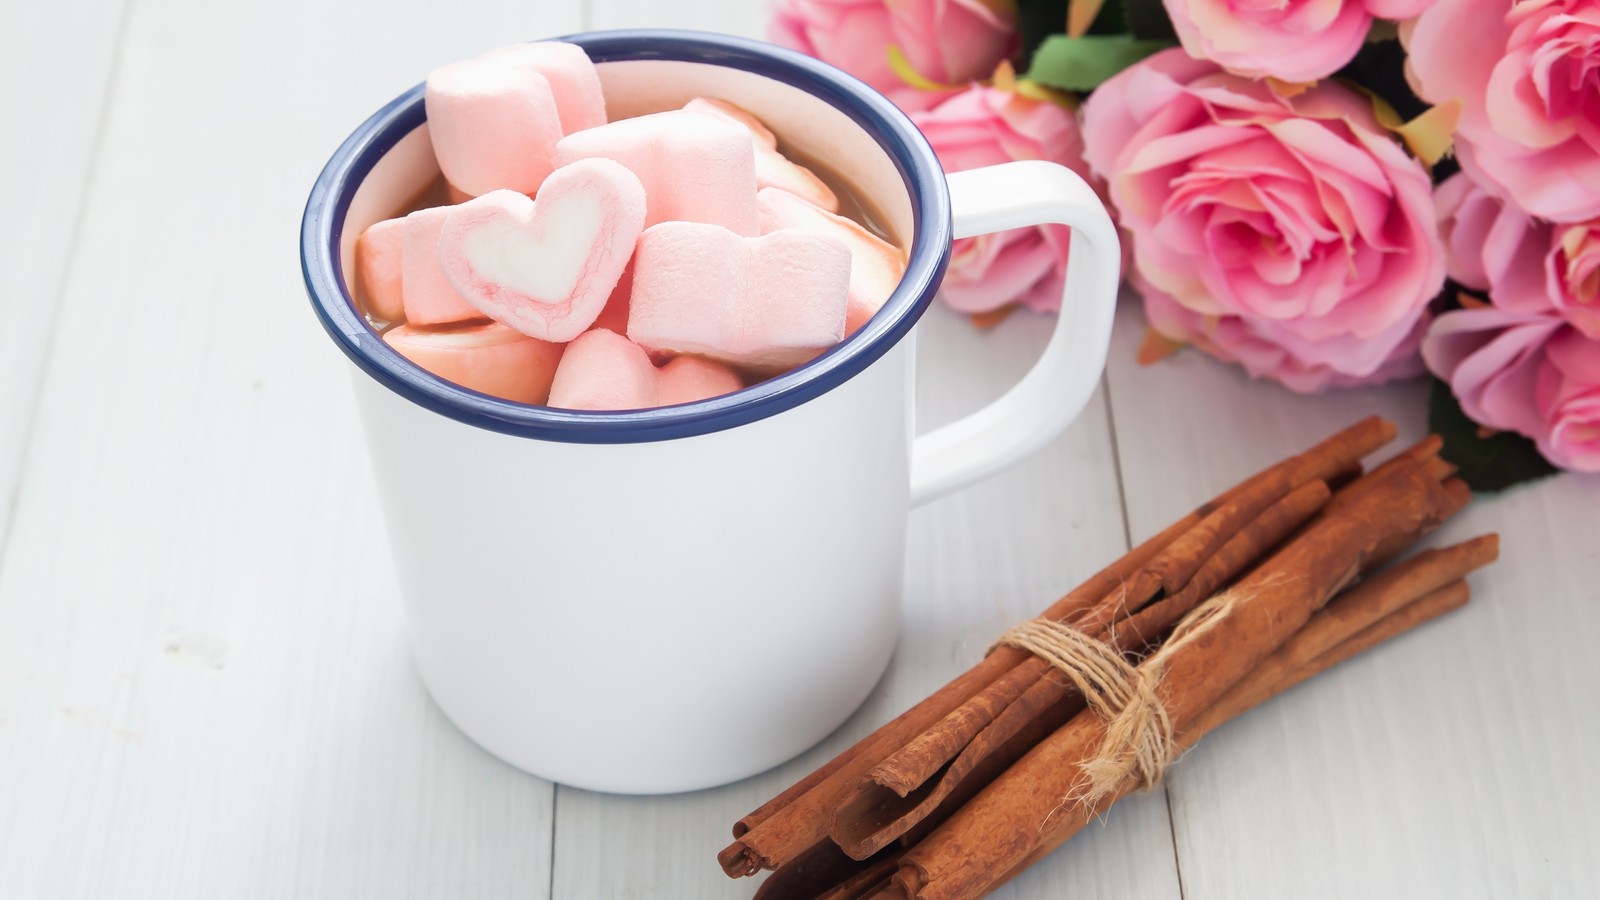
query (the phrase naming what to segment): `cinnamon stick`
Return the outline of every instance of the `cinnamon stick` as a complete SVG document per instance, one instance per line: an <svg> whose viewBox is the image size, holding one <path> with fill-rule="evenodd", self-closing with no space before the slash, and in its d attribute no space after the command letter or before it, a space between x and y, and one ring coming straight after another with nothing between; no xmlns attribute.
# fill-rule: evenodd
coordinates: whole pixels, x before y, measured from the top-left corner
<svg viewBox="0 0 1600 900"><path fill-rule="evenodd" d="M869 861L859 861L849 858L834 844L823 842L811 848L795 859L776 869L757 889L753 900L851 900L871 893L892 876L902 852L889 851Z"/></svg>
<svg viewBox="0 0 1600 900"><path fill-rule="evenodd" d="M1470 589L1465 579L1458 579L1431 590L1357 630L1342 641L1335 642L1321 653L1302 660L1296 665L1273 665L1262 669L1243 681L1195 720L1182 736L1185 746L1191 746L1207 733L1266 702L1286 690L1391 637L1445 612L1461 607L1470 600ZM1300 656L1310 647L1302 647L1284 657Z"/></svg>
<svg viewBox="0 0 1600 900"><path fill-rule="evenodd" d="M1368 625L1296 669L1259 676L1253 673L1209 708L1180 738L1180 746L1186 750L1207 733L1309 679L1406 631L1465 605L1470 600L1470 590L1464 581L1457 580L1422 596ZM1137 790L1137 783L1130 779L1120 793L1103 801L1091 810L1076 810L1053 827L1050 835L1027 857L988 889L998 888L1063 844L1090 822L1102 816L1116 801ZM1321 614L1301 632L1309 641L1318 640L1315 625ZM883 896L903 899L907 894L891 890Z"/></svg>
<svg viewBox="0 0 1600 900"><path fill-rule="evenodd" d="M1415 444L1401 450L1393 456L1368 472L1355 478L1335 492L1325 508L1327 514L1333 514L1378 483L1396 468L1408 462L1423 463L1432 458L1436 458L1443 445L1443 440L1439 435L1430 434Z"/></svg>
<svg viewBox="0 0 1600 900"><path fill-rule="evenodd" d="M971 776L1003 769L1033 745L1012 740L1024 731L1041 737L1081 710L1081 703L1064 704L1074 686L1056 678L1044 660L1035 658L1015 668L979 696L870 771L861 784L841 799L829 835L849 855L860 860L877 852L938 809ZM1136 649L1163 624L1170 625L1306 521L1330 495L1325 484L1315 480L1290 493L1242 528L1193 573L1191 582L1178 593L1123 621L1100 629L1097 636L1122 649ZM944 727L974 707L986 711L992 706L1000 708L982 728L975 728L966 746L948 750L956 727ZM1002 757L995 765L983 765L995 753ZM998 695L1003 688L1016 692L1015 698ZM956 726L968 725L973 718L961 719ZM1019 689L1016 683L1024 678L1030 683ZM1034 724L1043 716L1047 724Z"/></svg>
<svg viewBox="0 0 1600 900"><path fill-rule="evenodd" d="M1463 481L1449 477L1455 473L1455 467L1436 455L1442 447L1442 439L1436 435L1429 435L1365 475L1358 478L1336 492L1324 508L1322 515L1331 515L1382 481L1386 474L1398 466L1409 462L1422 464L1431 476L1443 482L1450 493L1452 504L1444 518L1452 516L1470 502L1471 494ZM1384 545L1377 549L1367 563L1368 568L1375 568L1383 565L1420 539L1432 526L1415 533L1394 536Z"/></svg>
<svg viewBox="0 0 1600 900"><path fill-rule="evenodd" d="M1203 735L1308 679L1372 647L1468 602L1470 593L1461 577L1437 588L1433 584L1452 571L1463 575L1495 559L1497 540L1492 534L1440 551L1429 551L1406 562L1382 582L1375 581L1343 593L1309 621L1305 628L1208 708L1179 738L1182 750L1193 746ZM1129 778L1118 793L1090 809L1077 809L1056 822L1049 839L990 888L1000 886L1074 836L1088 822L1100 817L1116 801L1137 789L1137 780ZM904 850L891 850L862 865L881 867L902 855ZM892 887L872 896L903 897L907 895ZM1285 667L1275 663L1292 658L1303 662ZM800 898L812 894L790 893L782 896ZM861 896L819 892L819 896ZM782 868L772 879L785 874Z"/></svg>
<svg viewBox="0 0 1600 900"><path fill-rule="evenodd" d="M1230 692L1230 696L1248 693L1253 684L1258 693L1239 712L1265 700L1291 673L1303 668L1367 626L1452 583L1462 583L1464 576L1498 559L1498 535L1491 533L1444 548L1426 550L1341 594L1316 615L1315 620L1265 660ZM1220 703L1201 717L1238 714L1219 709Z"/></svg>
<svg viewBox="0 0 1600 900"><path fill-rule="evenodd" d="M857 900L877 893L888 886L890 879L898 867L899 853L888 853L877 859L846 881L816 895L814 900Z"/></svg>
<svg viewBox="0 0 1600 900"><path fill-rule="evenodd" d="M1146 607L1117 626L1117 645L1125 649L1136 649L1151 641L1235 577L1246 567L1275 546L1308 520L1331 496L1324 482L1314 481L1300 487L1276 505L1267 509L1218 552L1183 590Z"/></svg>
<svg viewBox="0 0 1600 900"><path fill-rule="evenodd" d="M784 864L827 839L832 810L839 797L854 786L862 774L1030 656L1019 649L1002 646L934 694L862 740L828 764L739 821L734 827L735 841L718 854L719 863L730 877L739 877ZM1120 587L1155 556L1235 496L1278 477L1292 485L1344 476L1366 455L1394 438L1394 425L1372 416L1338 433L1308 450L1251 477L1173 524L1053 604L1043 615L1059 620L1066 619Z"/></svg>
<svg viewBox="0 0 1600 900"><path fill-rule="evenodd" d="M1264 695L1257 703L1271 698L1375 646L1438 616L1466 605L1470 600L1470 589L1464 580L1438 589L1369 626L1322 655L1286 676L1275 691ZM1232 702L1235 709L1230 719L1255 707L1245 705L1250 699L1241 697ZM1232 710L1225 709L1219 714L1226 714Z"/></svg>
<svg viewBox="0 0 1600 900"><path fill-rule="evenodd" d="M1286 469L1274 469L1247 485L1153 558L1131 579L1069 621L1072 626L1091 636L1105 636L1117 622L1165 590L1179 593L1226 547L1235 547L1234 555L1223 555L1222 570L1248 562L1266 547L1234 541L1255 519L1264 517L1271 523L1290 518L1296 525L1328 496L1325 486L1298 493L1282 516L1266 516L1266 512L1294 491L1285 485L1290 475ZM1037 658L1030 658L870 771L869 778L903 797L926 781L932 773L955 757L1049 671L1049 665ZM1190 594L1193 605L1216 589L1202 585ZM1063 696L1057 692L1047 703Z"/></svg>
<svg viewBox="0 0 1600 900"><path fill-rule="evenodd" d="M1371 418L1300 455L1261 472L1220 498L1214 510L1150 560L1138 574L1069 622L1080 631L1098 636L1163 592L1178 599L1145 621L1151 631L1157 622L1172 623L1223 583L1188 585L1248 523L1304 485L1346 473L1378 438L1391 439L1393 426ZM960 753L1043 677L1049 666L1033 658L1013 669L977 696L869 772L870 779L904 797L925 783L930 776ZM1249 555L1237 561L1224 555L1220 569L1230 579L1238 566L1249 562L1268 545L1245 543L1234 547ZM1032 697L1034 705L1013 715L1030 720L1042 707L1059 699L1062 693L1045 690ZM867 844L853 839L847 845L852 853L868 853ZM1290 505L1298 526L1300 506Z"/></svg>
<svg viewBox="0 0 1600 900"><path fill-rule="evenodd" d="M1493 560L1497 552L1497 537L1490 535L1446 549L1428 551L1342 595L1318 614L1319 628L1308 627L1306 637L1321 640L1302 640L1300 634L1290 642L1298 656L1274 654L1245 680L1270 686L1281 669L1297 665L1353 634L1353 628L1337 629L1341 621L1353 625L1369 623L1423 594ZM895 803L895 798L869 782L843 800L830 834L846 853L860 860L876 852L922 818L940 820L977 791L971 789L950 797L963 780L959 766L968 759L965 754L939 777L938 789L913 793L914 803ZM975 779L980 787L1083 707L1081 701L1059 706L1048 719L1032 724L1022 740L1012 742ZM1124 625L1123 637L1138 633L1132 625L1143 613Z"/></svg>
<svg viewBox="0 0 1600 900"><path fill-rule="evenodd" d="M1398 533L1411 533L1439 520L1450 501L1442 486L1419 465L1409 461L1386 475L1382 488L1353 499L1343 511L1317 521L1228 592L1227 612L1213 617L1205 628L1189 633L1179 648L1165 655L1163 677L1155 690L1168 716L1180 732L1272 652L1294 635L1327 600L1350 580L1379 543ZM905 855L893 882L918 897L973 897L1031 854L1051 828L1051 819L1071 810L1088 762L1095 760L1108 736L1108 723L1097 715L1080 714L1037 746Z"/></svg>

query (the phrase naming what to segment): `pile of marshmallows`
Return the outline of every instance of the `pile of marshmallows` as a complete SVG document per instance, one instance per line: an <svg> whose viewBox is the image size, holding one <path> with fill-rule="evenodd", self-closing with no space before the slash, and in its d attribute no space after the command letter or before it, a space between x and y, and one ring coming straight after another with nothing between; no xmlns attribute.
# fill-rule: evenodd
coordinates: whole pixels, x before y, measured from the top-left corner
<svg viewBox="0 0 1600 900"><path fill-rule="evenodd" d="M805 362L833 346L871 317L891 294L904 269L903 253L838 212L838 198L816 175L779 154L774 135L747 111L717 100L698 98L678 109L608 123L597 70L580 47L556 41L518 45L437 69L427 78L425 104L434 153L458 205L424 209L368 227L357 242L356 284L374 318L400 323L383 334L388 344L413 362L465 387L510 400L573 409L640 409L716 397Z"/></svg>

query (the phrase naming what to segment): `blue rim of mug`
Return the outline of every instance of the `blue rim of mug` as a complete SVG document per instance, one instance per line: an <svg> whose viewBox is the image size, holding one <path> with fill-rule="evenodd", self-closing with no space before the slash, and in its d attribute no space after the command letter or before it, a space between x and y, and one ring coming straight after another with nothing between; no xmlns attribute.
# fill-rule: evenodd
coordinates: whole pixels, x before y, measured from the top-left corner
<svg viewBox="0 0 1600 900"><path fill-rule="evenodd" d="M500 433L571 443L634 443L690 437L736 427L791 409L838 387L877 360L907 334L928 307L948 263L952 236L949 198L941 168L929 144L904 113L876 91L846 73L803 54L758 41L703 32L667 30L589 32L555 39L581 45L595 63L643 60L698 62L740 69L806 90L844 113L872 137L895 164L908 190L913 220L908 266L897 288L875 316L843 342L808 363L737 392L689 404L630 411L578 411L523 404L476 392L434 375L405 359L378 336L357 308L340 275L342 230L353 194L381 158L425 121L422 83L380 109L345 140L319 175L308 200L301 231L302 270L311 302L326 331L357 366L386 387L418 405L461 422Z"/></svg>

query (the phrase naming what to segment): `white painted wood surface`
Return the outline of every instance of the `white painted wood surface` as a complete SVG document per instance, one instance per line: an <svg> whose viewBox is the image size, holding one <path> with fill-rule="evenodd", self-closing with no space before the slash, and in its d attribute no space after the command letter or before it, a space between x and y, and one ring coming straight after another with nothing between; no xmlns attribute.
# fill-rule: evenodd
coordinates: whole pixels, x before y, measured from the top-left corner
<svg viewBox="0 0 1600 900"><path fill-rule="evenodd" d="M16 486L68 262L89 181L91 158L100 129L123 13L123 0L87 0L70 4L8 3L0 6L0 113L5 123L0 129L0 171L9 175L3 207L8 223L0 244L0 381L0 546L4 545Z"/></svg>
<svg viewBox="0 0 1600 900"><path fill-rule="evenodd" d="M760 34L766 12L746 0L475 2L469 14L419 0L243 5L181 0L102 0L96 13L0 7L0 117L12 124L63 115L50 147L0 140L0 156L33 229L0 248L5 380L0 386L0 489L23 473L0 567L0 897L736 897L753 884L723 880L712 858L733 818L975 660L992 636L1230 481L1369 411L1387 412L1417 434L1422 414L1414 385L1305 400L1189 354L1145 370L1131 363L1139 323L1125 313L1104 390L1072 430L1016 469L913 513L903 643L889 674L860 713L822 746L779 769L727 788L668 798L616 798L559 788L501 765L460 736L429 702L409 667L389 563L340 361L306 310L294 257L300 203L323 159L358 120L435 65L503 42L594 27L681 26ZM1600 655L1583 649L1600 638L1600 479L1569 476L1476 505L1438 539L1500 529L1507 559L1474 580L1474 606L1300 689L1213 736L1182 763L1167 794L1133 800L1004 891L1006 897L1179 898L1600 896L1600 870L1586 854L1600 838L1600 783L1589 764L1600 738ZM919 409L932 426L999 394L1039 350L1048 322L1019 314L987 334L938 309L922 326ZM26 77L53 58L46 36L69 30L79 68L52 79Z"/></svg>

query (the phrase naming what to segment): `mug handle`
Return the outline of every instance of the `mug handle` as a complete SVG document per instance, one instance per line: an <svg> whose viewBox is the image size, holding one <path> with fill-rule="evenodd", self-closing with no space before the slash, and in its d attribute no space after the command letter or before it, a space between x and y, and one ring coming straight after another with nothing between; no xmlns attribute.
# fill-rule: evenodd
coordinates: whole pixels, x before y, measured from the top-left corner
<svg viewBox="0 0 1600 900"><path fill-rule="evenodd" d="M1068 267L1060 313L1048 345L1030 371L1003 396L974 413L918 437L912 446L911 505L927 502L1006 467L1042 446L1076 417L1092 395L1105 365L1120 280L1120 246L1115 226L1100 199L1079 175L1063 166L1043 161L1018 161L947 175L955 238L1042 224L1063 224L1072 228Z"/></svg>

